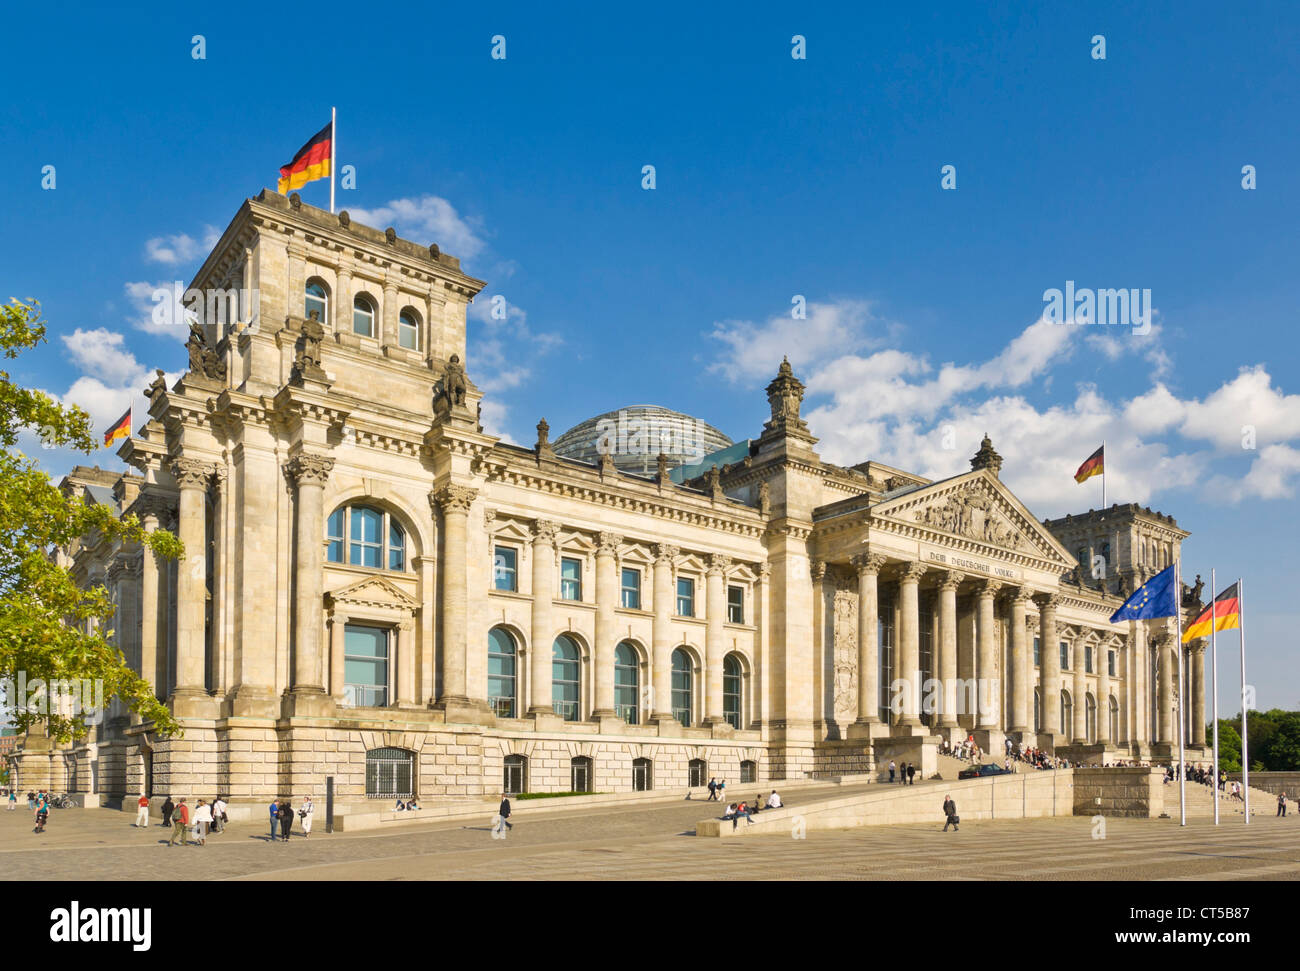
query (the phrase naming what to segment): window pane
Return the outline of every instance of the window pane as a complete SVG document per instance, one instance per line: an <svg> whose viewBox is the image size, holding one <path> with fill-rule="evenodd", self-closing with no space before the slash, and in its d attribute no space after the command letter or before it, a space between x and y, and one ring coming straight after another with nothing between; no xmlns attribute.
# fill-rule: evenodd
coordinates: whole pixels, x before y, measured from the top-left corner
<svg viewBox="0 0 1300 971"><path fill-rule="evenodd" d="M561 562L561 599L580 601L582 599L581 592L581 561L564 557Z"/></svg>
<svg viewBox="0 0 1300 971"><path fill-rule="evenodd" d="M744 624L744 588L739 586L728 586L728 619L729 623Z"/></svg>
<svg viewBox="0 0 1300 971"><path fill-rule="evenodd" d="M405 563L404 558L404 547L405 535L400 525L392 521L390 516L389 537L389 562L388 566L390 570L404 570Z"/></svg>
<svg viewBox="0 0 1300 971"><path fill-rule="evenodd" d="M640 571L633 569L623 568L621 582L622 606L627 609L640 609L641 605L640 592Z"/></svg>
<svg viewBox="0 0 1300 971"><path fill-rule="evenodd" d="M305 287L304 316L310 317L312 312L316 310L319 320L325 321L326 315L326 296L324 288L318 283L312 282Z"/></svg>
<svg viewBox="0 0 1300 971"><path fill-rule="evenodd" d="M374 314L372 308L365 298L358 296L354 301L353 325L355 333L362 336L373 337L373 326Z"/></svg>
<svg viewBox="0 0 1300 971"><path fill-rule="evenodd" d="M330 515L327 521L327 558L329 562L343 562L344 558L343 549L343 540L344 530L343 521L345 512L344 508L339 508Z"/></svg>
<svg viewBox="0 0 1300 971"><path fill-rule="evenodd" d="M418 350L418 328L413 317L409 313L404 313L399 316L398 334L400 347L413 350Z"/></svg>
<svg viewBox="0 0 1300 971"><path fill-rule="evenodd" d="M494 557L494 578L495 588L499 590L517 591L516 572L516 550L506 547L496 546Z"/></svg>
<svg viewBox="0 0 1300 971"><path fill-rule="evenodd" d="M681 616L694 616L693 609L693 600L694 580L687 578L677 578L677 614Z"/></svg>

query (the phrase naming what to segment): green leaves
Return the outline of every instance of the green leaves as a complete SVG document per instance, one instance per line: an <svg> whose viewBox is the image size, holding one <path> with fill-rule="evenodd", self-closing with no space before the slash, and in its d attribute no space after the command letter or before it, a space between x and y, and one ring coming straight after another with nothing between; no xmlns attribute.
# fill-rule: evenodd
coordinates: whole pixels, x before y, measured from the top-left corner
<svg viewBox="0 0 1300 971"><path fill-rule="evenodd" d="M166 531L145 532L135 516L119 519L110 508L64 495L35 461L13 448L22 430L35 431L46 443L90 453L96 448L90 416L79 408L60 405L44 393L16 386L7 371L0 370L0 678L38 682L74 681L101 684L103 699L117 698L166 736L180 731L178 725L144 680L132 672L123 655L111 642L114 609L105 587L81 588L67 568L59 564L55 551L91 537L144 550L144 555L175 558L183 554L181 541ZM37 303L16 301L0 308L0 353L9 360L41 343L46 332ZM13 713L19 731L44 721L50 735L64 741L86 734L86 712L20 711Z"/></svg>

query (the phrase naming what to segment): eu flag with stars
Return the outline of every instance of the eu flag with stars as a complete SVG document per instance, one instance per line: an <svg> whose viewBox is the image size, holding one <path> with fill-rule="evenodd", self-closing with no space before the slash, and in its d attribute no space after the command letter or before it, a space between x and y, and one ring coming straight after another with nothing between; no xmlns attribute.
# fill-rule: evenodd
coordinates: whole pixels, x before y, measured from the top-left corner
<svg viewBox="0 0 1300 971"><path fill-rule="evenodd" d="M1178 601L1175 588L1175 565L1171 565L1154 576L1133 593L1111 617L1109 622L1113 623L1123 620L1138 620L1178 616Z"/></svg>

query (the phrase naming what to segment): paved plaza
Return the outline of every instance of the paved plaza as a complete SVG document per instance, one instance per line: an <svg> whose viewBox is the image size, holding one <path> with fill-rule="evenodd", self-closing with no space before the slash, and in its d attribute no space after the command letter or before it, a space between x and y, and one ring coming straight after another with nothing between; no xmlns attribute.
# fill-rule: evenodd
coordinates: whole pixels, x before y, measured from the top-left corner
<svg viewBox="0 0 1300 971"><path fill-rule="evenodd" d="M957 832L944 833L936 811L936 823L808 833L805 839L766 835L743 840L698 839L691 835L695 823L716 810L696 801L529 816L527 807L517 812L507 840L492 839L488 819L349 834L324 835L323 823L308 841L295 836L289 844L269 843L263 826L239 822L201 847L166 848L167 830L156 824L144 832L130 827L134 815L106 810L54 811L48 833L35 836L26 812L0 812L0 877L7 880L402 879L449 880L563 879L642 880L912 880L1300 880L1300 819L1261 817L1244 827L1238 815L1215 828L1210 820L1196 816L1182 829L1175 820L1107 819L1105 839L1093 839L1093 824L1087 817L967 823Z"/></svg>

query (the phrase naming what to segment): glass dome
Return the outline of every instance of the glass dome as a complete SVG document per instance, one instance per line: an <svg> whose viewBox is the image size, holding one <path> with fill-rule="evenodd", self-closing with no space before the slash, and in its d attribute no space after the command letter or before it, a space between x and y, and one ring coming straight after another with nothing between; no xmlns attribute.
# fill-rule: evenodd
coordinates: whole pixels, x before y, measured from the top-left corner
<svg viewBox="0 0 1300 971"><path fill-rule="evenodd" d="M642 404L625 407L599 415L582 422L560 435L553 443L554 452L563 457L597 465L602 454L610 453L618 470L651 476L656 471L657 457L661 452L667 456L670 469L686 464L698 463L704 456L732 445L732 440L714 427L697 418L659 406Z"/></svg>

